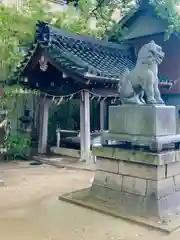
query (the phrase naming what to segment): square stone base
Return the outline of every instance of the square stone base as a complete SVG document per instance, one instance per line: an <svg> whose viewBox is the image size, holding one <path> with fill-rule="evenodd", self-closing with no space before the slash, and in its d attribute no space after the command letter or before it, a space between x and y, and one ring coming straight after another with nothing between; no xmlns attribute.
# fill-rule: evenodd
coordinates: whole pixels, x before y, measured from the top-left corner
<svg viewBox="0 0 180 240"><path fill-rule="evenodd" d="M97 168L94 181L92 187L92 191L94 195L105 199L110 197L112 202L117 202L134 215L148 217L157 217L165 220L169 220L170 216L180 214L180 150L174 151L174 150L161 153L154 153L136 151L132 151L107 147L93 148L93 153L97 158Z"/></svg>
<svg viewBox="0 0 180 240"><path fill-rule="evenodd" d="M168 231L174 230L180 226L180 151L169 151L158 154L146 152L123 150L122 149L98 147L93 149L93 153L97 159L97 167L94 180L92 186L89 190L84 191L60 198L63 199L67 199L77 204L83 205L92 209L107 213L111 215L118 216Z"/></svg>
<svg viewBox="0 0 180 240"><path fill-rule="evenodd" d="M145 217L134 215L129 211L125 211L123 205L118 204L111 201L111 199L105 199L95 196L93 191L92 188L87 188L89 189L84 189L74 192L63 195L59 197L59 200L67 202L73 204L95 211L111 216L116 218L120 218L124 220L132 222L149 228L150 229L156 230L167 233L168 234L172 232L177 230L180 226L180 217L177 215L173 220L169 221L165 221L161 219L154 217Z"/></svg>
<svg viewBox="0 0 180 240"><path fill-rule="evenodd" d="M174 106L154 105L131 105L127 105L111 106L109 108L109 132L111 133L129 135L149 137L166 136L173 135L177 134L176 126L176 109Z"/></svg>

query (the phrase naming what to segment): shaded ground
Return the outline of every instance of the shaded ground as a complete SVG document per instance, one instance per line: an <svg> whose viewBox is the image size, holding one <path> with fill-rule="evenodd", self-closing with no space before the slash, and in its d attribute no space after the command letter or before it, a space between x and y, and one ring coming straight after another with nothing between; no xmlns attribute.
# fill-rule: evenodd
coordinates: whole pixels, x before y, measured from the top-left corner
<svg viewBox="0 0 180 240"><path fill-rule="evenodd" d="M104 215L66 203L59 201L58 196L63 193L87 187L93 175L92 172L73 170L60 169L48 166L39 166L31 167L26 164L5 164L0 166L0 175L5 181L5 186L0 188L0 239L7 240L83 240L81 239L90 240L94 239L101 240L149 240L152 238L159 240L179 240L180 232L175 233L169 236L166 236L160 233L134 225L130 223Z"/></svg>

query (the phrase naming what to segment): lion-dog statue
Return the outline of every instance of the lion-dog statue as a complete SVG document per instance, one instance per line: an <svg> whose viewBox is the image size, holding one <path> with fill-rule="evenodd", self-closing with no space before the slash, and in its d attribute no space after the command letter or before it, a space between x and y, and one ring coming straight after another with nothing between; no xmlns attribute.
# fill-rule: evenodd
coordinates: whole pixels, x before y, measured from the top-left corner
<svg viewBox="0 0 180 240"><path fill-rule="evenodd" d="M146 44L140 49L137 57L137 61L135 67L131 71L127 70L120 81L119 80L118 89L120 96L121 102L125 104L164 104L164 101L162 100L158 86L159 79L158 78L158 65L161 64L165 55L163 51L161 46L157 45L154 41L152 41ZM144 100L144 96L146 97L146 101Z"/></svg>

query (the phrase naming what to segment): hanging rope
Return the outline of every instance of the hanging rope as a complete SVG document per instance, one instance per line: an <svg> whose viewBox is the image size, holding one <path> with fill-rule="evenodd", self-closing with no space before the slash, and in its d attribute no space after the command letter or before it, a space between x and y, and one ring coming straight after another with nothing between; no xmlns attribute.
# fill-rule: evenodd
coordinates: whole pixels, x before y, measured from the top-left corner
<svg viewBox="0 0 180 240"><path fill-rule="evenodd" d="M47 98L52 98L52 102L54 102L59 105L60 105L64 98L65 99L71 100L72 99L77 95L81 94L81 92L86 91L87 93L88 91L91 96L91 100L95 99L93 98L98 98L98 101L99 103L102 98L104 100L108 98L112 98L115 100L112 102L115 102L117 98L118 100L118 95L111 95L103 96L99 94L95 93L92 91L85 89L81 89L83 90L80 90L70 94L57 96L57 95L48 94L44 92L42 92L40 93L41 97L43 95L45 100Z"/></svg>

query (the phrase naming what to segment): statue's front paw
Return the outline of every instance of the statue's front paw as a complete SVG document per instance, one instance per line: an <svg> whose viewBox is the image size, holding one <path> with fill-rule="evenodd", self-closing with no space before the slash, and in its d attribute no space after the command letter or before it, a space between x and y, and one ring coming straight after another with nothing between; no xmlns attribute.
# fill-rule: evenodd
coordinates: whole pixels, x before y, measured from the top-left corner
<svg viewBox="0 0 180 240"><path fill-rule="evenodd" d="M157 101L154 99L149 99L148 101L147 99L147 104L157 104Z"/></svg>
<svg viewBox="0 0 180 240"><path fill-rule="evenodd" d="M159 104L165 104L163 100L161 99L160 99L156 102Z"/></svg>

